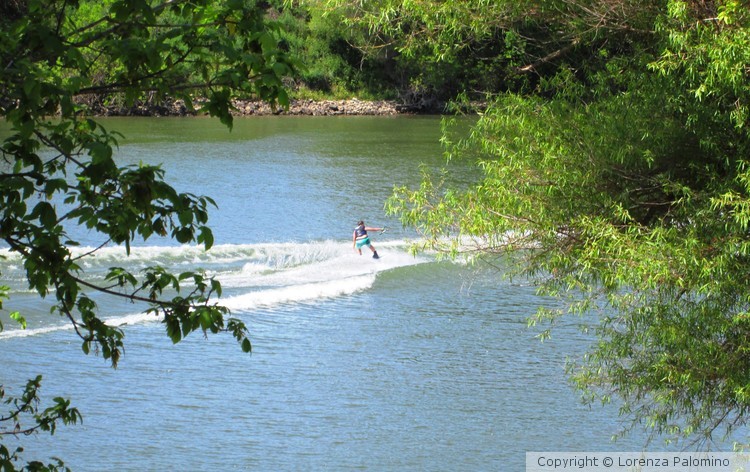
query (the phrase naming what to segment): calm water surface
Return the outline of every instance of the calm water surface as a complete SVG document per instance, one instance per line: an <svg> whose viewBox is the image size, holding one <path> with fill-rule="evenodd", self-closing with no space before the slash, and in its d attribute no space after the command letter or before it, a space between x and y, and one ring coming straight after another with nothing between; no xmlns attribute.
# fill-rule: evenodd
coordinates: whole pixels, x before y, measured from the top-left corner
<svg viewBox="0 0 750 472"><path fill-rule="evenodd" d="M443 164L438 118L310 118L271 117L237 120L231 133L212 119L104 119L105 126L124 133L117 156L120 164L162 163L168 178L179 190L212 196L220 207L211 214L217 245L209 252L158 240L143 242L128 259L119 248L107 248L85 266L95 279L113 264L135 269L158 263L177 269L203 267L223 281L225 304L251 328L254 353L246 356L227 335L205 339L197 333L173 347L159 322L141 314L137 306L99 298L102 314L126 331L126 352L117 371L96 355L84 356L74 334L25 288L18 258L0 262L4 281L15 289L7 310L21 309L30 321L27 331L8 331L0 337L0 381L8 389L41 372L45 397L68 396L84 415L84 424L59 429L55 435L22 438L28 458L62 457L73 470L271 470L524 470L525 451L641 450L645 437L634 435L613 444L609 438L620 429L615 408L583 408L563 373L565 358L579 354L591 340L579 333L574 319L554 332L553 340L541 344L525 320L541 304L553 303L536 296L532 286L504 281L495 271L408 255L408 243L416 236L383 215L383 203L395 185L417 185L422 163L434 168ZM383 259L356 256L351 249L351 232L357 219L393 230L373 239ZM460 183L471 176L464 163L453 163L451 178ZM95 235L75 234L88 246L99 245Z"/></svg>

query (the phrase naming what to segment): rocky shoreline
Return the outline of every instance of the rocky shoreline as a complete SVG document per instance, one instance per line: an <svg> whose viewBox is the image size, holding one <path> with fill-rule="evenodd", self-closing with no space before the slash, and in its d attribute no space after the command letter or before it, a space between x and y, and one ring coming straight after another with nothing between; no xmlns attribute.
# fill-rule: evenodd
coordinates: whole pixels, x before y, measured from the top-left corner
<svg viewBox="0 0 750 472"><path fill-rule="evenodd" d="M233 114L237 116L257 116L280 115L313 116L330 116L345 115L349 116L364 115L388 116L406 114L438 114L442 111L438 109L429 110L418 107L404 105L394 101L382 100L370 101L355 98L346 100L324 100L318 101L310 99L298 100L292 100L288 109L278 108L274 109L265 102L255 101L235 101ZM103 116L192 116L200 114L189 110L182 101L176 100L171 102L159 104L152 104L144 103L129 107L97 104L89 105L94 115Z"/></svg>
<svg viewBox="0 0 750 472"><path fill-rule="evenodd" d="M289 108L285 110L273 110L268 104L261 102L247 102L235 103L238 115L248 116L253 115L271 115L269 114L320 116L353 115L395 115L405 113L415 113L415 110L411 110L393 101L366 101L355 99L345 100L331 100L315 101L310 99L291 101Z"/></svg>

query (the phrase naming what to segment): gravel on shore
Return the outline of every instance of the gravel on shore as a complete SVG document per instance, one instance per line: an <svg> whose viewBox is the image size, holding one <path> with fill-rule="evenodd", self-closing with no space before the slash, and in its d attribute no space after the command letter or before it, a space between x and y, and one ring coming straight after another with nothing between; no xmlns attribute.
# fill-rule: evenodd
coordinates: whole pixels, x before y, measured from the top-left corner
<svg viewBox="0 0 750 472"><path fill-rule="evenodd" d="M404 114L427 113L431 112L401 105L395 101L379 100L375 101L361 100L355 98L346 100L324 100L318 101L310 99L292 100L288 108L274 108L265 102L238 100L233 103L234 107L233 114L237 116L294 115L305 116L366 115L377 115L384 116ZM94 115L103 116L188 116L198 114L189 110L180 99L162 104L140 104L130 107L99 105L92 106L91 110ZM196 103L196 109L201 104Z"/></svg>

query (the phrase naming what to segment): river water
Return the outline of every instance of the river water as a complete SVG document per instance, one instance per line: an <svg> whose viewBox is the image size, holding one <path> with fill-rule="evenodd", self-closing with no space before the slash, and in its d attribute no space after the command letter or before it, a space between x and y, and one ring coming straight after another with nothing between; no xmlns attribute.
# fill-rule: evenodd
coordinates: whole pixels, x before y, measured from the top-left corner
<svg viewBox="0 0 750 472"><path fill-rule="evenodd" d="M223 302L250 327L254 353L245 355L230 337L193 335L173 346L157 319L141 314L137 306L98 297L102 316L124 328L126 351L116 371L94 354L85 357L73 332L24 286L19 260L11 255L0 263L3 281L14 289L2 318L7 330L0 335L0 384L16 395L24 380L43 373L43 397L68 396L84 416L83 424L58 428L57 434L21 438L27 459L59 456L75 471L243 470L524 470L525 451L641 451L646 438L638 433L612 443L609 438L620 430L616 407L583 407L563 372L566 357L580 355L591 340L579 332L575 318L555 329L552 340L540 342L526 320L539 306L554 302L537 296L532 285L504 280L495 269L436 260L431 254L411 256L407 248L416 235L383 214L383 203L395 185L418 185L421 164L435 169L443 164L438 117L265 117L237 119L232 132L210 119L107 119L104 126L124 133L117 155L119 164L162 163L168 179L178 190L212 196L220 207L210 215L217 245L209 252L156 239L139 244L128 258L120 248L105 248L84 266L95 280L108 266L123 265L133 269L159 263L177 270L205 268L224 284ZM381 260L352 252L351 233L358 219L392 230L372 238ZM453 162L449 178L459 183L473 173L466 163ZM22 332L7 320L7 312L18 309L26 315L30 326ZM101 243L94 234L76 233L87 248Z"/></svg>

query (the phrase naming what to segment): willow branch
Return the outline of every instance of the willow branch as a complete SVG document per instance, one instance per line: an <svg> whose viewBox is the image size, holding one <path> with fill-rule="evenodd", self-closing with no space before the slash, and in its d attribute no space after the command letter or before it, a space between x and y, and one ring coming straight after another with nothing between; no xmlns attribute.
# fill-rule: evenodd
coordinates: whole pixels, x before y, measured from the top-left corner
<svg viewBox="0 0 750 472"><path fill-rule="evenodd" d="M520 73L527 73L532 71L543 64L550 62L568 53L579 44L580 40L576 38L568 45L562 48L550 53L531 64L517 68L516 67L516 71Z"/></svg>

